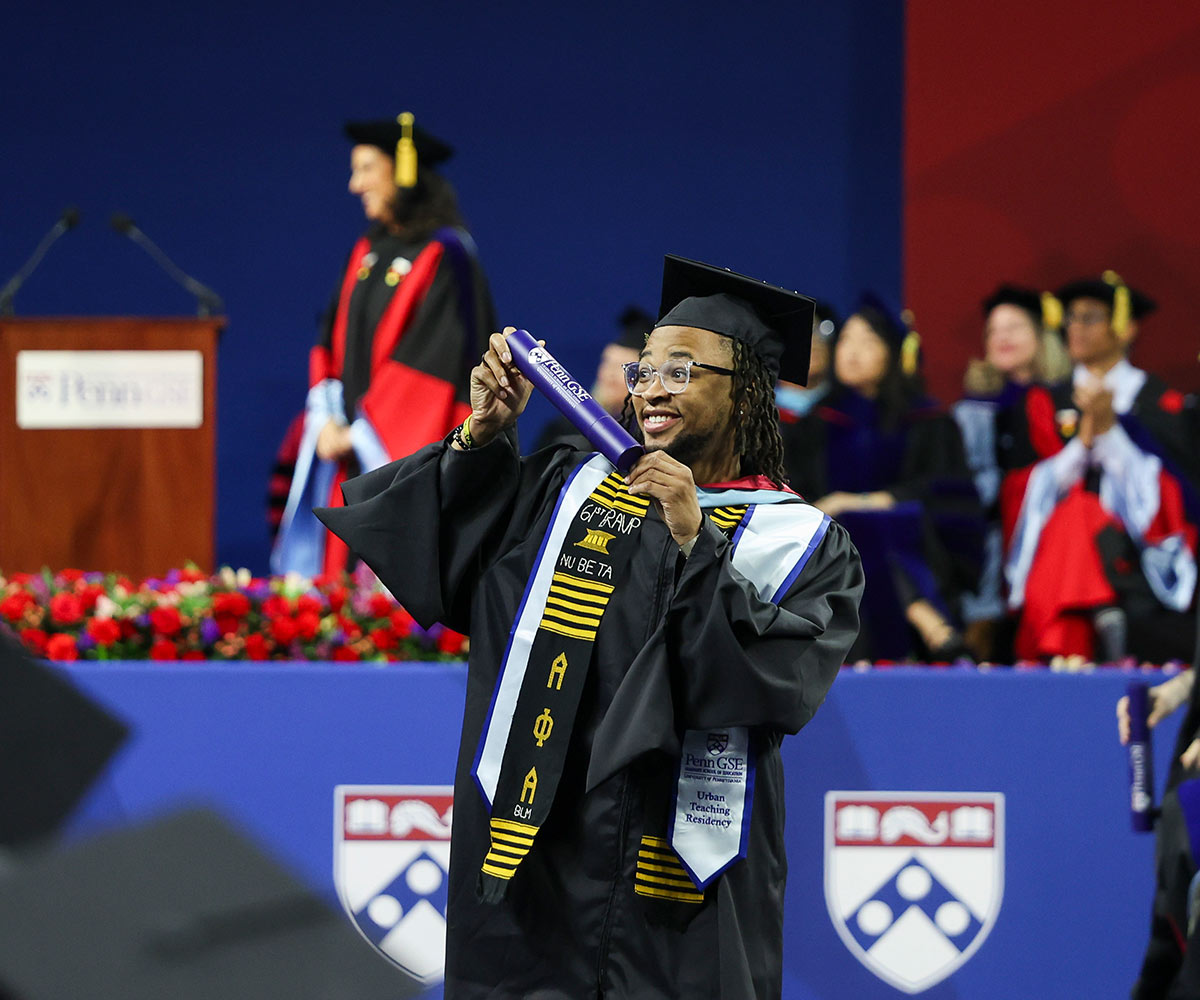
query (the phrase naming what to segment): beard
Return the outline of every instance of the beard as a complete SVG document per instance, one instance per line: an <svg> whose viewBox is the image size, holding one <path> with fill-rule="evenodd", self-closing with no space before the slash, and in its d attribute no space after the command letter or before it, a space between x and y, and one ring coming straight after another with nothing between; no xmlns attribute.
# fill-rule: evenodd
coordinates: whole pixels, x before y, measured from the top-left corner
<svg viewBox="0 0 1200 1000"><path fill-rule="evenodd" d="M652 445L647 447L647 451L663 450L670 456L681 463L690 467L705 456L711 446L711 436L692 433L681 433L665 445Z"/></svg>

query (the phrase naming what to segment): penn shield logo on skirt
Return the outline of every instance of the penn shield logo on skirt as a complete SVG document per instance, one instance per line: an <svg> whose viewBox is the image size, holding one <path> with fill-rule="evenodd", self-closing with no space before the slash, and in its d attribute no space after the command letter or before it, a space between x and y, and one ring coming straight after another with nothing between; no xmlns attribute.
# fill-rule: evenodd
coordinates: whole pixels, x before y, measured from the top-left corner
<svg viewBox="0 0 1200 1000"><path fill-rule="evenodd" d="M373 947L415 979L429 986L443 980L446 931L447 879L449 865L453 786L344 785L335 788L334 881L341 904L359 932Z"/></svg>
<svg viewBox="0 0 1200 1000"><path fill-rule="evenodd" d="M874 974L900 991L916 995L941 982L966 963L985 941L998 915L1003 894L1004 856L1004 795L996 793L878 792L829 791L825 799L825 893L827 907L837 932L852 954Z"/></svg>

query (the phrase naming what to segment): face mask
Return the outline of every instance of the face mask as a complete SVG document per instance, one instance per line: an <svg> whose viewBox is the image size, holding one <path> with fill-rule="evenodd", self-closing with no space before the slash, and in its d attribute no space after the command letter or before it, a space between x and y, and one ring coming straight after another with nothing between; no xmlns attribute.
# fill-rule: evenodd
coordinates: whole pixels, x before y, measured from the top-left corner
<svg viewBox="0 0 1200 1000"><path fill-rule="evenodd" d="M775 400L778 408L789 412L797 416L802 416L808 413L825 394L828 389L828 385L824 384L810 389L801 387L777 385L775 391Z"/></svg>

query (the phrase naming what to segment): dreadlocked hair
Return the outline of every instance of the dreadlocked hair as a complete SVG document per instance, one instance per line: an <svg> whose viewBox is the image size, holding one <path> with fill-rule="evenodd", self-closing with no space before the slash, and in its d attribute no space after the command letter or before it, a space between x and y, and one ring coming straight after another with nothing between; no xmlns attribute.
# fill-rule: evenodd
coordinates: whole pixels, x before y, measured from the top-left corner
<svg viewBox="0 0 1200 1000"><path fill-rule="evenodd" d="M775 380L763 361L741 340L731 340L734 373L732 395L735 418L735 450L741 457L741 476L763 475L779 488L786 484L783 448L774 393Z"/></svg>
<svg viewBox="0 0 1200 1000"><path fill-rule="evenodd" d="M740 474L744 476L763 475L780 488L786 484L783 449L774 394L774 379L764 362L743 342L730 338L734 373L732 377L732 408L735 415L735 451L740 457ZM618 420L640 444L644 441L634 413L631 395L627 394Z"/></svg>

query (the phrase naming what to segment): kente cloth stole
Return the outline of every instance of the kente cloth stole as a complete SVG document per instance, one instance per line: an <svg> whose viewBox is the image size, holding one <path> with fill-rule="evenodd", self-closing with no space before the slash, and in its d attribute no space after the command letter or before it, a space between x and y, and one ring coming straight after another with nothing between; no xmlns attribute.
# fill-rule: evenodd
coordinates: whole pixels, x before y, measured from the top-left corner
<svg viewBox="0 0 1200 1000"><path fill-rule="evenodd" d="M471 773L491 810L489 850L480 871L480 895L486 902L499 902L550 811L563 766L596 635L609 601L623 584L650 499L629 496L622 478L602 456L594 455L575 470L562 488L517 614ZM777 602L795 580L825 532L830 519L793 495L774 491L723 491L717 494L699 490L699 503L721 530L732 535L733 565L752 581L762 599ZM727 823L699 824L671 819L671 827L688 830L669 844L662 836L643 846L637 883L660 900L677 891L691 903L703 900L703 887L746 852L751 800L747 795L744 808ZM736 756L739 747L750 747L747 727L723 727L720 733L687 732L683 744L706 748L715 735L722 755ZM681 772L674 812L703 797L704 781L688 786ZM740 788L752 790L752 765L748 753ZM745 498L755 506L730 503Z"/></svg>
<svg viewBox="0 0 1200 1000"><path fill-rule="evenodd" d="M754 736L747 726L725 726L713 729L684 731L675 772L675 789L664 836L650 827L642 838L635 875L635 893L669 905L702 903L706 887L747 853L756 766ZM714 506L730 494L706 495L702 490L700 500L716 525L732 537L732 565L754 585L761 600L778 604L793 585L828 530L830 519L816 508L786 494L754 498L757 502L751 507Z"/></svg>
<svg viewBox="0 0 1200 1000"><path fill-rule="evenodd" d="M523 600L476 763L475 776L491 806L490 847L481 869L480 890L484 901L497 903L532 844L551 807L561 775L598 628L613 594L623 583L651 499L629 495L621 474L602 458L582 464L562 491L543 545L534 578Z"/></svg>

